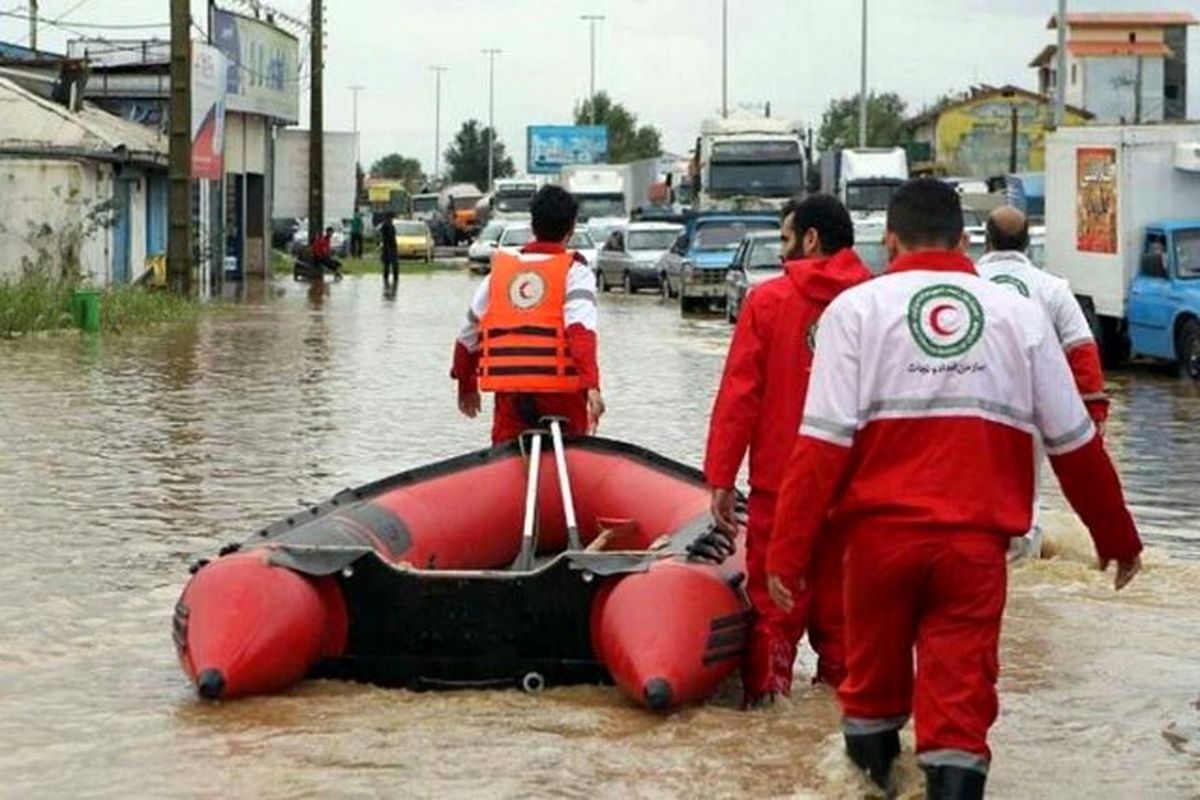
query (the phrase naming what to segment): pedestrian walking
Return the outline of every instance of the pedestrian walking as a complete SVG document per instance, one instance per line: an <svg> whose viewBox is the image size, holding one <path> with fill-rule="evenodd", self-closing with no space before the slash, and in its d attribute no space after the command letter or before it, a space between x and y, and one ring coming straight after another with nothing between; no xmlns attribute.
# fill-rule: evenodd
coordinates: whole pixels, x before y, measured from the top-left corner
<svg viewBox="0 0 1200 800"><path fill-rule="evenodd" d="M818 326L810 388L798 437L784 477L767 558L768 588L779 607L790 611L811 578L814 547L827 528L844 530L846 676L838 690L847 755L887 791L892 763L900 748L898 731L914 714L918 762L925 772L927 798L981 798L991 758L986 736L998 713L999 635L1006 594L1008 541L1030 529L1036 438L1043 442L1064 492L1092 536L1103 569L1116 560L1115 589L1126 586L1140 570L1141 543L1115 471L1077 389L1061 345L1044 312L1030 300L980 277L966 255L960 200L954 188L936 179L917 179L899 188L888 210L886 241L892 260L883 276L843 293L829 307Z"/></svg>
<svg viewBox="0 0 1200 800"><path fill-rule="evenodd" d="M350 231L350 248L351 256L355 258L362 258L364 239L363 235L364 225L363 217L360 211L356 210L351 218Z"/></svg>
<svg viewBox="0 0 1200 800"><path fill-rule="evenodd" d="M388 214L379 227L380 247L380 256L383 268L383 279L385 288L389 285L389 281L393 284L398 284L399 258L396 229L393 218Z"/></svg>

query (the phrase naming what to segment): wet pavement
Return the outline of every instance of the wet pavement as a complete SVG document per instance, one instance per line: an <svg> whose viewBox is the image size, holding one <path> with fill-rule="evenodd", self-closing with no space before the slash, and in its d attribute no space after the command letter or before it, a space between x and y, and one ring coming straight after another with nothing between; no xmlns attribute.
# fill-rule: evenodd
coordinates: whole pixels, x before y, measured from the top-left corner
<svg viewBox="0 0 1200 800"><path fill-rule="evenodd" d="M796 697L766 712L742 714L732 685L712 703L660 719L630 705L614 688L570 688L532 696L511 692L414 693L315 681L282 696L208 706L195 700L173 657L169 616L190 562L290 511L348 486L485 444L488 423L460 418L447 372L452 340L475 279L453 272L403 275L395 298L382 294L378 275L346 279L317 305L297 283L258 287L244 303L209 314L193 325L97 340L68 335L0 343L0 632L0 797L233 796L760 796L860 797L864 787L839 754L835 706L824 690L798 686ZM1091 567L1086 537L1053 488L1047 486L1045 521L1054 558L1014 568L1004 640L1001 718L993 733L994 764L991 797L1200 797L1200 436L1200 388L1157 369L1141 368L1111 376L1114 406L1108 439L1150 548L1146 573L1119 597ZM719 318L686 318L654 296L602 297L601 361L609 412L600 431L698 465L730 327ZM906 796L921 796L917 770L905 757Z"/></svg>

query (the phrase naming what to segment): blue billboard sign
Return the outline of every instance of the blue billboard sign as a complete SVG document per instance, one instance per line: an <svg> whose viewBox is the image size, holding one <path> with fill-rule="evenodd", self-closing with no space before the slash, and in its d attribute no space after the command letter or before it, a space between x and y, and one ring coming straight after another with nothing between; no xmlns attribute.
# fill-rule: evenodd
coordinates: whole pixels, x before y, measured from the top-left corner
<svg viewBox="0 0 1200 800"><path fill-rule="evenodd" d="M549 174L559 172L563 166L579 164L592 164L607 163L608 145L607 128L603 126L577 126L539 125L527 127L527 171L531 174Z"/></svg>

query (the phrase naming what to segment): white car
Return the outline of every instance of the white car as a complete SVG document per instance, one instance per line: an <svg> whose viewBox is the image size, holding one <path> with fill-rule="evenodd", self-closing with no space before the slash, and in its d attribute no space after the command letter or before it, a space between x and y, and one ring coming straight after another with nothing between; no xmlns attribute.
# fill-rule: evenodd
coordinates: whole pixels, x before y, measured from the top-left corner
<svg viewBox="0 0 1200 800"><path fill-rule="evenodd" d="M473 241L468 250L468 260L472 270L478 272L485 272L489 270L492 253L496 248L503 232L510 222L496 220L486 225L477 238Z"/></svg>
<svg viewBox="0 0 1200 800"><path fill-rule="evenodd" d="M523 246L534 240L534 236L531 227L526 224L509 224L503 231L493 252L503 252L511 254L517 254ZM589 233L582 230L577 230L567 244L567 249L577 252L584 258L589 268L594 268L597 256L597 247Z"/></svg>

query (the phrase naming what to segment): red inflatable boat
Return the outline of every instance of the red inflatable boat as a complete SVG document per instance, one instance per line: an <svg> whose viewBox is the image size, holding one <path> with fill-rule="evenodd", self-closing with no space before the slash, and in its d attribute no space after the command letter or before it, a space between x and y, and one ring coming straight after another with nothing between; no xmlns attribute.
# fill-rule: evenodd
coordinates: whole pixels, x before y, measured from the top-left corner
<svg viewBox="0 0 1200 800"><path fill-rule="evenodd" d="M707 698L740 662L750 613L742 589L742 548L720 565L689 560L687 547L710 531L709 498L701 473L635 446L597 438L561 439L556 432L409 471L337 496L262 530L245 543L225 548L217 559L198 565L174 612L174 639L182 666L204 699L231 698L279 691L307 677L335 677L417 689L516 685L532 691L547 685L612 681L643 705L658 711Z"/></svg>

